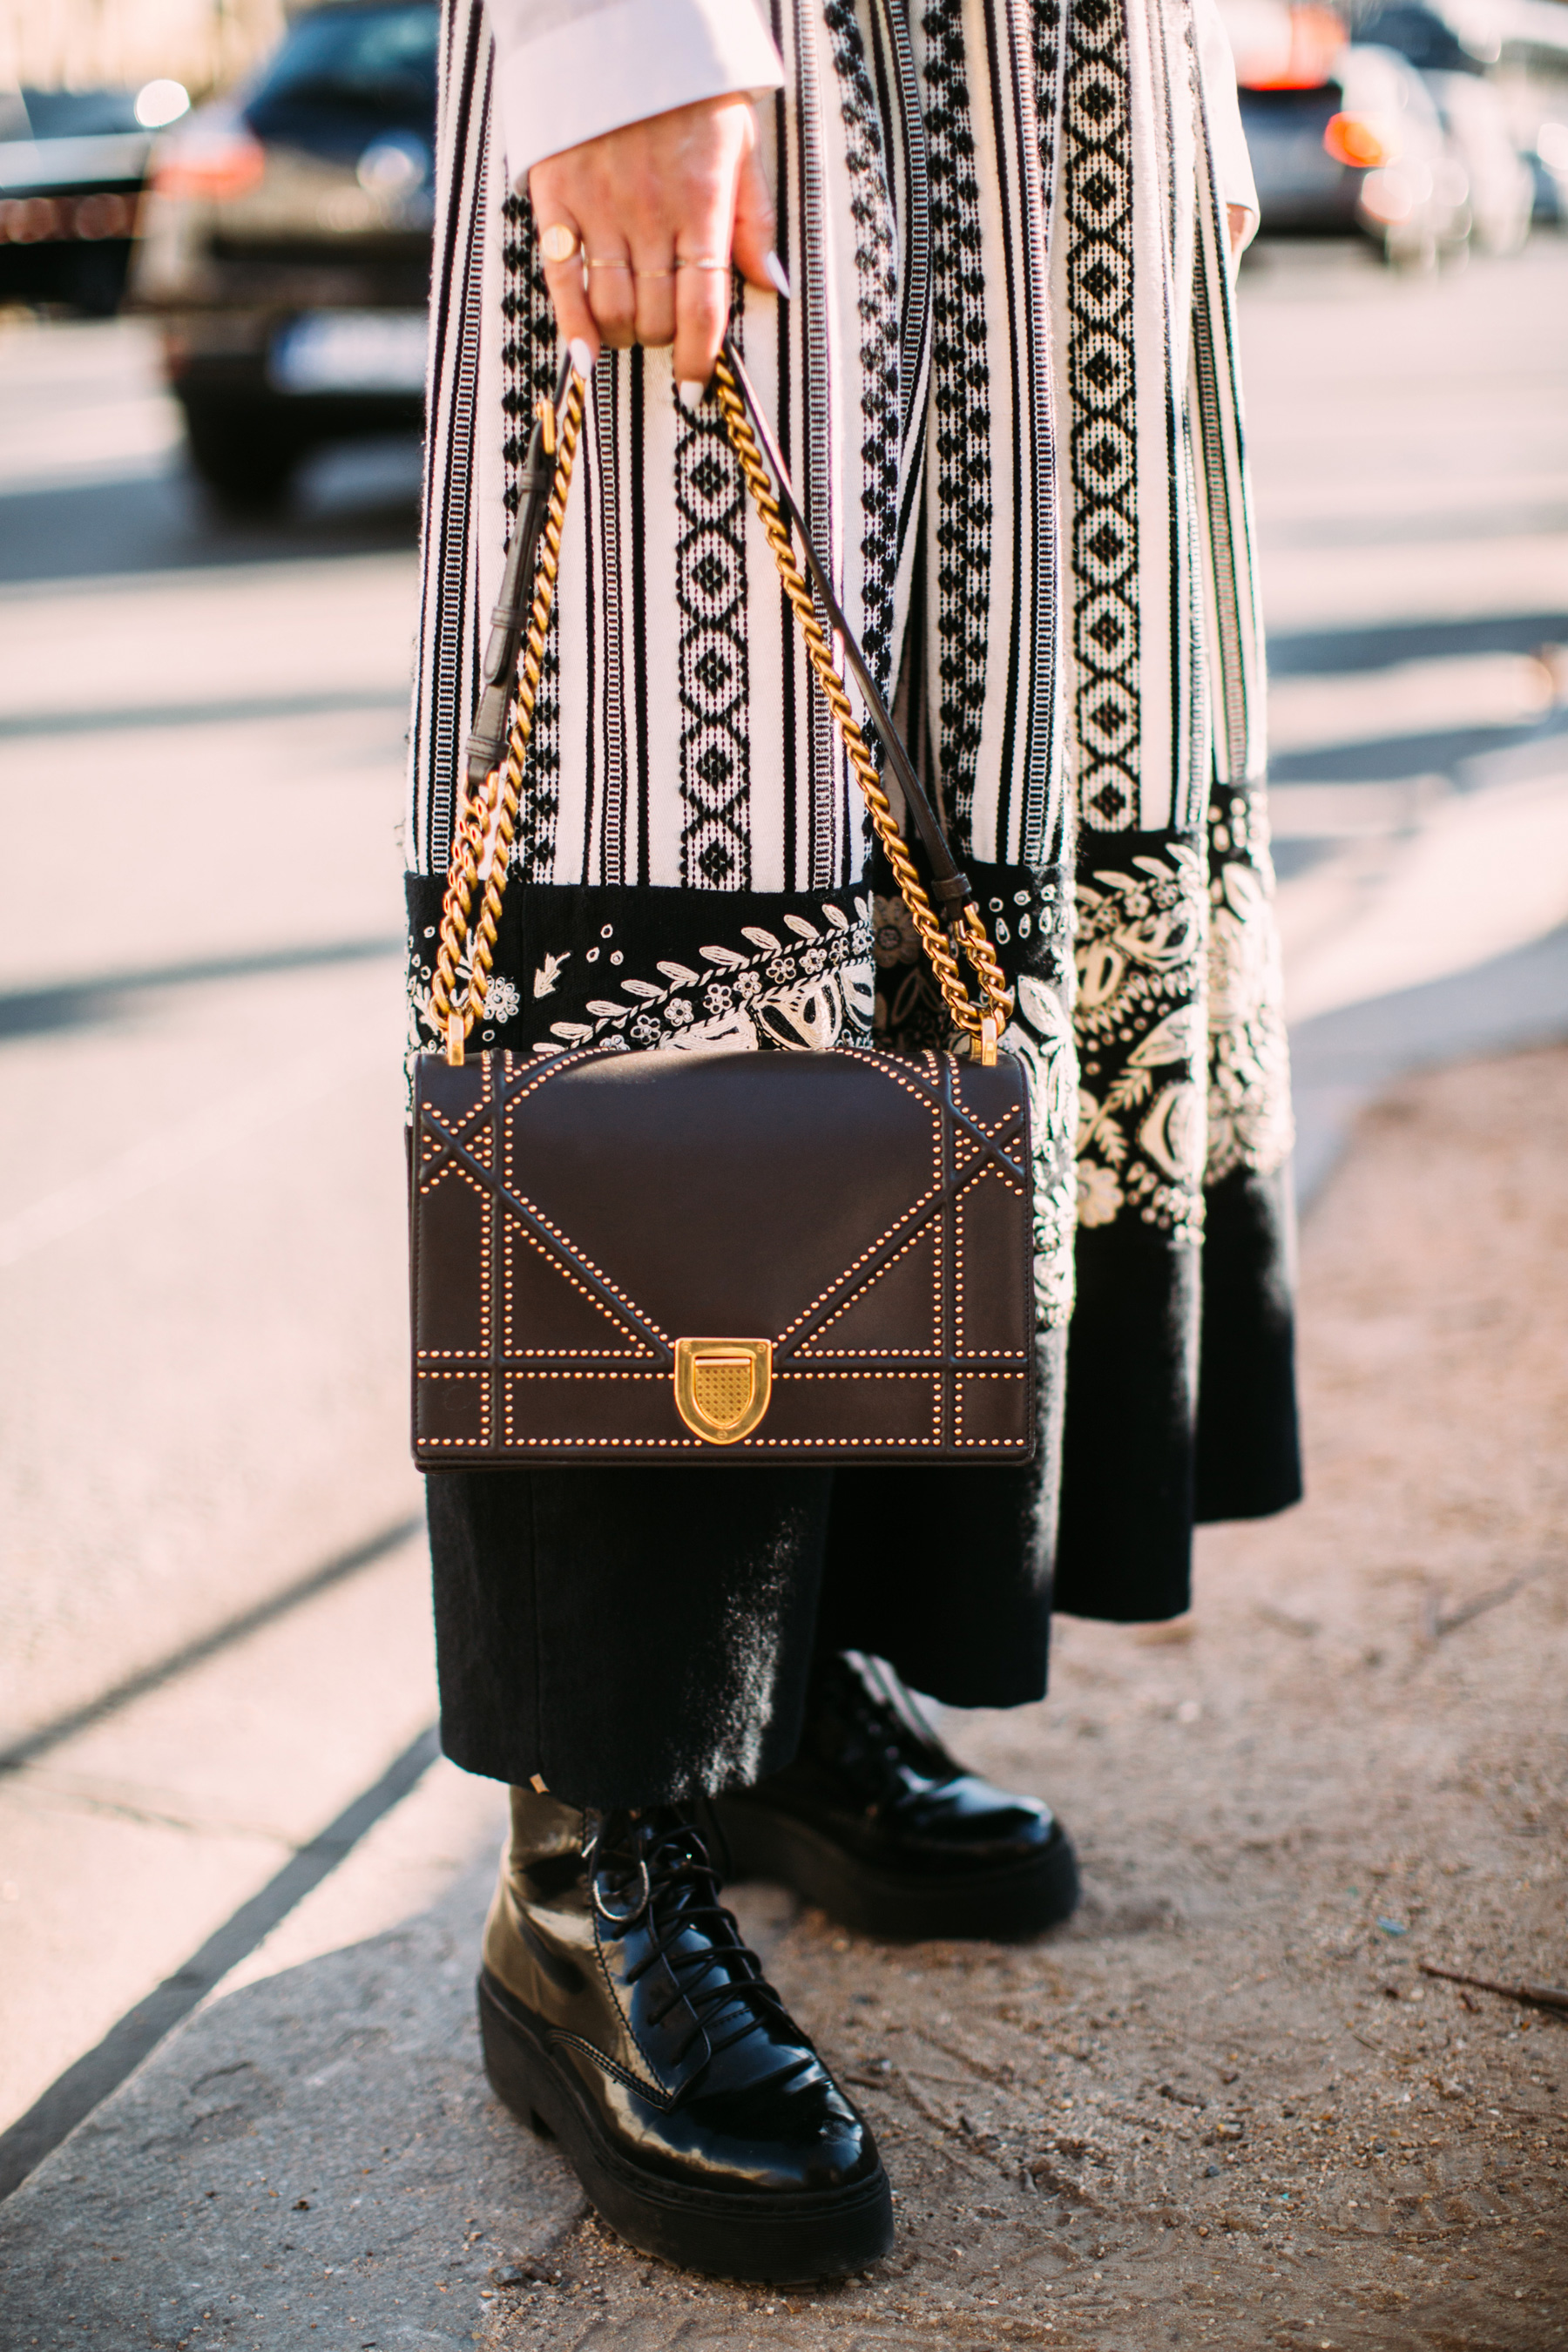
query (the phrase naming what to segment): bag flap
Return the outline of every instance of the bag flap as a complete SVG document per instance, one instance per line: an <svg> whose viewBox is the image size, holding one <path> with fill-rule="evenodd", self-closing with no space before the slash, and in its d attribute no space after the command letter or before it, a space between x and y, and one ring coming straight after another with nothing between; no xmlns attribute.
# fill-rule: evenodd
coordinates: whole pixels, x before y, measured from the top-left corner
<svg viewBox="0 0 1568 2352"><path fill-rule="evenodd" d="M489 1304L471 1296L476 1269L499 1258L500 1342L507 1355L672 1365L676 1340L690 1334L733 1334L772 1340L776 1360L837 1361L966 1353L961 1299L979 1283L987 1295L985 1333L970 1336L987 1361L1016 1360L1028 1348L1028 1297L1018 1296L1017 1222L1030 1197L1026 1095L1020 1066L1007 1058L988 1069L931 1055L907 1058L863 1048L816 1054L585 1053L534 1061L492 1053L456 1068L426 1056L416 1076L416 1203L447 1195L419 1260L416 1310L422 1354L464 1354L489 1346ZM944 1328L943 1297L961 1302L954 1328Z"/></svg>

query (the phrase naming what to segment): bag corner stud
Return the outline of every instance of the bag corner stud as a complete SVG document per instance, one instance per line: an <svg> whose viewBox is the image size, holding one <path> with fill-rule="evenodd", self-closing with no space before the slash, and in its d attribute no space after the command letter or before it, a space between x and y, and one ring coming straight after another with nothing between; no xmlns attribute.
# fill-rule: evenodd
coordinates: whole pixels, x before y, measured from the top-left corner
<svg viewBox="0 0 1568 2352"><path fill-rule="evenodd" d="M758 1428L769 1406L772 1381L772 1341L730 1338L685 1338L675 1343L674 1385L677 1408L687 1427L707 1443L724 1445L741 1441Z"/></svg>

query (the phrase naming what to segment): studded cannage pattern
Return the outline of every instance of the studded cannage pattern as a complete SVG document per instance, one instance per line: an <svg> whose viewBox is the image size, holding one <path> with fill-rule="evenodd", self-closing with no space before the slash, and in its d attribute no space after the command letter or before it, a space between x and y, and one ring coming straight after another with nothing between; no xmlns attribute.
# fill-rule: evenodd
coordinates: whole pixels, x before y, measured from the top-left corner
<svg viewBox="0 0 1568 2352"><path fill-rule="evenodd" d="M502 1053L483 1055L458 1073L432 1063L417 1109L415 1263L416 1455L428 1465L448 1458L550 1459L587 1450L610 1459L708 1450L676 1422L672 1385L676 1338L636 1297L638 1252L688 1265L705 1250L700 1141L694 1143L689 1232L670 1234L667 1205L656 1229L637 1221L637 1174L631 1168L618 1276L530 1195L528 1108L542 1090L613 1055L603 1048L541 1062ZM863 1460L911 1452L936 1458L1027 1454L1034 1442L1028 1250L1031 1160L1026 1090L1012 1073L975 1073L932 1053L910 1060L853 1047L812 1061L858 1064L874 1093L861 1093L858 1135L878 1137L877 1155L897 1152L900 1202L777 1331L739 1334L772 1340L774 1395L763 1423L725 1453L821 1453ZM547 1328L552 1288L531 1290L532 1325L520 1329L519 1252L545 1263L606 1323L603 1347L584 1343L580 1304L563 1338ZM478 1290L474 1348L426 1345L421 1302ZM909 1327L910 1303L878 1289L928 1249L930 1293L923 1339ZM758 1206L787 1265L792 1202ZM442 1208L455 1186L480 1193L484 1215L454 1223ZM888 1087L920 1108L921 1128L878 1108ZM791 1129L787 1079L768 1092L782 1136ZM838 1136L823 1140L835 1160L830 1181L842 1186ZM977 1412L978 1381L998 1403ZM665 1083L687 1085L689 1062ZM541 1433L541 1396L553 1423Z"/></svg>

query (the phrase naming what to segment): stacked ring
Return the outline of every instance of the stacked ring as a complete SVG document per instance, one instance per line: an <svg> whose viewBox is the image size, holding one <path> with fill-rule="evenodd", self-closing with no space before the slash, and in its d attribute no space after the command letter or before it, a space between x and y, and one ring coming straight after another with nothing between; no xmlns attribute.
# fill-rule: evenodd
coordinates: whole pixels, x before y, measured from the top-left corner
<svg viewBox="0 0 1568 2352"><path fill-rule="evenodd" d="M622 268L639 278L672 277L683 268L729 273L732 263L725 257L677 255L672 265L660 268L636 268L624 257L589 257L583 253L579 234L566 223L553 223L541 234L540 249L544 259L552 265L565 264L582 253L584 268Z"/></svg>

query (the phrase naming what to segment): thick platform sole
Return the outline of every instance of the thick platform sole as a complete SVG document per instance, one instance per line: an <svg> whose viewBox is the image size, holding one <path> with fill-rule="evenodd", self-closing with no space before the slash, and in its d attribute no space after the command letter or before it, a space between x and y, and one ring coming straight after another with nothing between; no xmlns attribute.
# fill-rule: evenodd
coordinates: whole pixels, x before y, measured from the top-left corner
<svg viewBox="0 0 1568 2352"><path fill-rule="evenodd" d="M850 1929L884 1940L1014 1940L1037 1935L1071 1916L1079 1900L1079 1881L1074 1848L1058 1823L1037 1855L991 1872L960 1873L935 1884L929 1874L896 1872L864 1863L812 1825L773 1808L742 1801L711 1801L731 1854L731 1879L764 1878L786 1885Z"/></svg>
<svg viewBox="0 0 1568 2352"><path fill-rule="evenodd" d="M631 2246L685 2268L735 2281L787 2284L843 2275L864 2268L890 2251L894 2234L889 2185L879 2162L874 2175L840 2190L797 2192L729 2191L677 2183L648 2174L612 2145L563 2063L552 2057L536 2023L487 1970L481 1970L478 1987L481 2040L487 2075L499 2096L521 2119L555 2137L600 2217Z"/></svg>

